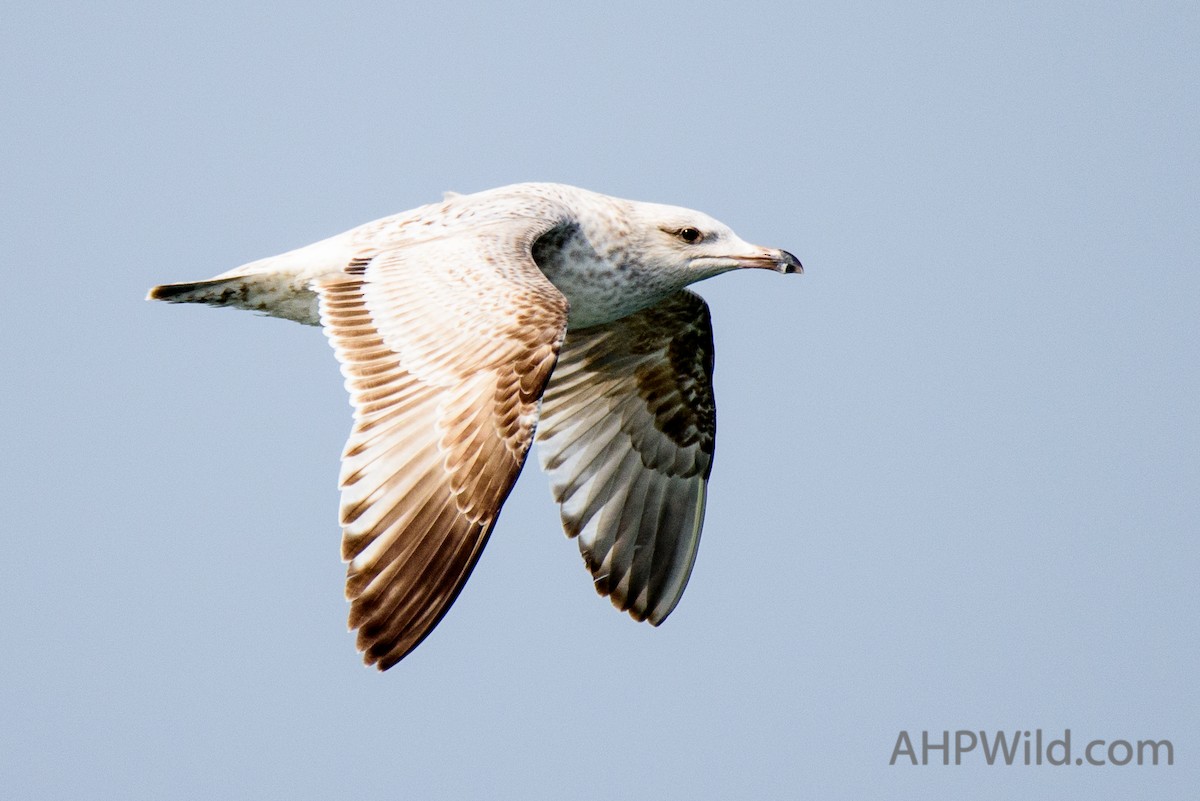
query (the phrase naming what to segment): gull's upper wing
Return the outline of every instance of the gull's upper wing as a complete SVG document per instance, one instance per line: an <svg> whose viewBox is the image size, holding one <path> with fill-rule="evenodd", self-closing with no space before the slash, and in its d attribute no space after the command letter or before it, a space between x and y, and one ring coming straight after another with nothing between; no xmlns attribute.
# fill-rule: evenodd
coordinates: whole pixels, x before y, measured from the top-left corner
<svg viewBox="0 0 1200 801"><path fill-rule="evenodd" d="M715 432L715 409L712 390L713 347L710 317L704 300L683 290L652 307L612 323L567 333L556 369L544 395L538 438L541 466L548 472L567 536L576 537L598 591L639 620L660 624L679 602L692 568L700 538Z"/></svg>
<svg viewBox="0 0 1200 801"><path fill-rule="evenodd" d="M358 629L358 645L366 662L385 670L403 658L435 627L457 596L479 556L524 461L537 420L539 400L556 361L566 324L567 302L538 269L530 254L531 242L547 227L544 223L511 221L386 249L352 263L347 274L316 282L322 323L336 351L355 410L355 422L344 452L340 478L343 558L349 561L346 595L351 599L350 626Z"/></svg>

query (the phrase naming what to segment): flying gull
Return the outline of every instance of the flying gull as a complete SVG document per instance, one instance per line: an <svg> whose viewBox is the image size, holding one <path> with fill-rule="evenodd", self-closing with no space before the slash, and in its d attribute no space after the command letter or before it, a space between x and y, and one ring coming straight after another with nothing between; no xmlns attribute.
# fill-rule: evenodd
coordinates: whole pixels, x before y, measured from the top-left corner
<svg viewBox="0 0 1200 801"><path fill-rule="evenodd" d="M468 195L447 194L444 201L378 220L302 248L245 265L205 281L162 285L150 290L149 299L236 307L324 328L337 354L354 410L354 424L342 456L340 520L352 627L365 662L385 671L424 640L448 610L476 564L537 432L541 465L547 471L567 536L575 537L598 591L636 619L659 625L677 605L690 575L700 538L715 432L712 331L707 305L685 286L730 270L749 267L801 273L800 261L786 251L750 245L710 216L683 208L619 199L564 185L529 182Z"/></svg>

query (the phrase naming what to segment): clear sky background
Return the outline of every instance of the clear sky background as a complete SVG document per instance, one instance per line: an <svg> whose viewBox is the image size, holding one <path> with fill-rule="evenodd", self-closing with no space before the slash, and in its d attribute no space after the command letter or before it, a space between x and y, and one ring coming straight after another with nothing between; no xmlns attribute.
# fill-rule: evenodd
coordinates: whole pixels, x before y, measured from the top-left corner
<svg viewBox="0 0 1200 801"><path fill-rule="evenodd" d="M605 3L283 5L36 2L7 8L0 31L4 308L0 595L0 797L15 799L264 799L1195 798L1200 762L1200 544L1200 6L1194 3L1065 4ZM240 312L144 303L151 284L199 279L440 197L525 180L558 180L621 196L695 207L730 223L746 240L793 250L808 268L803 277L735 273L700 285L716 325L719 437L703 545L687 594L662 629L635 624L594 594L575 545L564 538L542 474L527 468L470 583L433 636L388 674L363 668L345 628L335 478L351 415L331 350L318 330ZM959 767L887 765L899 732L1038 729L1075 740L1170 738L1174 767L987 767L977 751Z"/></svg>

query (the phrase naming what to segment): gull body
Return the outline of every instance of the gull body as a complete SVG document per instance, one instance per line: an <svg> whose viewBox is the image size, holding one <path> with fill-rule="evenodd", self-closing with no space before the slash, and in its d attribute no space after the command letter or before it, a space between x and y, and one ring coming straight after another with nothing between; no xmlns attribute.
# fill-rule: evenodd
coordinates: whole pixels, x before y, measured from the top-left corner
<svg viewBox="0 0 1200 801"><path fill-rule="evenodd" d="M562 184L519 184L468 195L448 194L442 201L374 221L302 248L247 264L208 280L155 287L149 298L241 308L324 328L344 369L356 423L343 456L341 518L352 626L367 662L386 670L415 648L445 614L475 565L540 423L541 456L568 535L576 537L598 590L636 618L661 624L682 595L698 547L714 432L711 328L705 303L684 286L741 267L800 273L800 263L787 251L750 245L717 220L686 208L619 199Z"/></svg>

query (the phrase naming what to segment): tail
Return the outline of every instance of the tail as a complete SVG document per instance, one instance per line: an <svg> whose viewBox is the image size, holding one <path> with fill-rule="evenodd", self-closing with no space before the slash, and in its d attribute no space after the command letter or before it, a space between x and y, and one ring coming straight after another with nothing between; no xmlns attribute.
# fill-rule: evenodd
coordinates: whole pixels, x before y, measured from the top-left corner
<svg viewBox="0 0 1200 801"><path fill-rule="evenodd" d="M196 282L163 284L150 290L147 299L178 303L196 303L245 309L314 326L320 325L317 296L310 286L313 280L342 273L361 254L355 249L354 230L286 253L251 262L206 280Z"/></svg>
<svg viewBox="0 0 1200 801"><path fill-rule="evenodd" d="M147 300L158 300L174 303L200 303L213 306L223 306L249 310L310 325L320 325L316 294L308 286L308 282L301 277L277 274L245 274L217 278L196 282L167 284L154 287L147 295Z"/></svg>
<svg viewBox="0 0 1200 801"><path fill-rule="evenodd" d="M243 306L250 291L245 279L240 277L220 278L196 282L167 284L156 286L149 291L146 300L159 300L175 303L202 303L215 306Z"/></svg>

